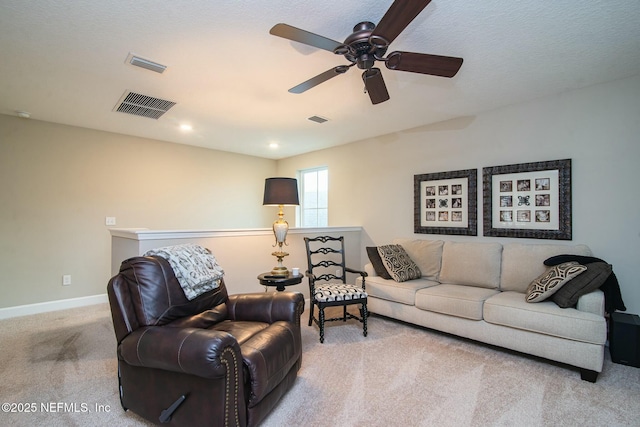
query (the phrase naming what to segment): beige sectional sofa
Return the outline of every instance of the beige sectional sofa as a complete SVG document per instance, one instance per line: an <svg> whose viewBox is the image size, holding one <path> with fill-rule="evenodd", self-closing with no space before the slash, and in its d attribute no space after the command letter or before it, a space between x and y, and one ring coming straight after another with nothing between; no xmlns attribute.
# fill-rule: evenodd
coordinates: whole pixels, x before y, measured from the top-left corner
<svg viewBox="0 0 640 427"><path fill-rule="evenodd" d="M594 382L603 365L607 329L604 314L604 294L599 290L581 296L575 308L561 308L552 301L529 303L525 301L525 293L529 284L548 269L543 263L549 257L564 254L591 256L591 250L585 245L464 242L429 240L396 239L393 243L400 244L420 269L422 278L400 282L378 276L371 263L364 266L367 272L366 289L369 296L368 307L370 312L444 332L560 362L580 368L582 379Z"/></svg>

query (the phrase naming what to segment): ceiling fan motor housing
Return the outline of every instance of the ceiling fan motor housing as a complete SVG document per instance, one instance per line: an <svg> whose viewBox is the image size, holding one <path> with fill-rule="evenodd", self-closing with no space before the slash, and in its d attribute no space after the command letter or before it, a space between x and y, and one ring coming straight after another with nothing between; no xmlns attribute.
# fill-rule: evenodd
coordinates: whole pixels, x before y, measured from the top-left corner
<svg viewBox="0 0 640 427"><path fill-rule="evenodd" d="M367 70L372 67L377 59L381 59L387 51L388 43L382 43L373 45L370 41L371 36L376 24L366 21L358 24L353 28L353 33L345 39L344 44L349 47L348 52L344 53L340 52L349 61L356 64L358 68Z"/></svg>

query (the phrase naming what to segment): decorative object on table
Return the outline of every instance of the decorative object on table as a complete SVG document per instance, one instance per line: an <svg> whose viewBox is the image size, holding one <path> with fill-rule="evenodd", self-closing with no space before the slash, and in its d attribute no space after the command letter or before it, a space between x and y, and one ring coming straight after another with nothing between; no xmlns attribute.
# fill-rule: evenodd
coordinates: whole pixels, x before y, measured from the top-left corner
<svg viewBox="0 0 640 427"><path fill-rule="evenodd" d="M365 284L366 272L352 269L346 266L344 244L344 237L319 236L315 238L304 237L306 247L308 268L305 275L309 278L310 296L310 302L309 327L314 322L320 327L320 342L324 343L324 322L329 321L341 321L346 322L347 319L355 319L363 324L363 335L367 337L367 300L368 296L365 290ZM342 316L334 318L325 318L325 307L342 306L343 310ZM347 284L346 273L360 274L361 284ZM353 315L347 311L347 305L360 305L360 316ZM314 317L314 306L319 308L319 318Z"/></svg>
<svg viewBox="0 0 640 427"><path fill-rule="evenodd" d="M572 239L571 195L571 159L557 160L489 167L483 168L484 236L570 240Z"/></svg>
<svg viewBox="0 0 640 427"><path fill-rule="evenodd" d="M457 171L414 175L414 233L435 234L468 235L473 236L477 235L477 168Z"/></svg>
<svg viewBox="0 0 640 427"><path fill-rule="evenodd" d="M296 178L290 178L277 177L273 178L266 178L265 183L263 205L276 205L279 207L278 218L273 224L273 230L275 238L275 242L274 247L277 246L278 250L272 253L278 260L278 265L270 272L275 276L287 276L289 272L287 268L283 265L283 258L289 254L283 251L283 245L287 246L286 238L289 227L288 223L284 219L284 214L283 209L285 205L299 205L299 200L297 182Z"/></svg>

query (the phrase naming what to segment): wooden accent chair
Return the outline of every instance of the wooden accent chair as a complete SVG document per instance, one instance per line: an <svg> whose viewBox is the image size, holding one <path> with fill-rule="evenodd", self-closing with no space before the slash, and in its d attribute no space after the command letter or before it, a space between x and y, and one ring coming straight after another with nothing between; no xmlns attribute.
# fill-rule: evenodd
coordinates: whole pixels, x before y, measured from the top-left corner
<svg viewBox="0 0 640 427"><path fill-rule="evenodd" d="M309 281L311 305L309 319L309 327L314 321L320 328L320 342L324 343L325 322L352 319L360 321L363 325L363 335L367 337L367 294L365 290L365 284L366 272L346 267L345 262L344 237L321 236L314 238L304 237L306 248L308 268L306 272ZM325 318L325 307L343 306L343 316L335 318ZM359 274L362 278L362 286L347 284L346 273ZM355 315L347 311L348 305L360 305L360 316ZM314 317L314 309L316 305L319 310L318 318Z"/></svg>

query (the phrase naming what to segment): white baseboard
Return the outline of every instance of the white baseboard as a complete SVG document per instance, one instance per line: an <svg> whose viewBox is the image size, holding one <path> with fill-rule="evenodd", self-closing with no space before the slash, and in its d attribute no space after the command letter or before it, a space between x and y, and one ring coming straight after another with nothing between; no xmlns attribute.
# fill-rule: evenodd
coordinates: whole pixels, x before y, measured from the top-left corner
<svg viewBox="0 0 640 427"><path fill-rule="evenodd" d="M104 303L108 303L108 299L106 294L100 294L98 295L61 300L39 303L4 308L0 308L0 320L10 318L22 316L42 313L60 310ZM307 297L305 301L305 307L309 307L310 301Z"/></svg>
<svg viewBox="0 0 640 427"><path fill-rule="evenodd" d="M0 320L3 319L60 310L109 302L106 293L97 295L60 300L4 308L0 308Z"/></svg>

